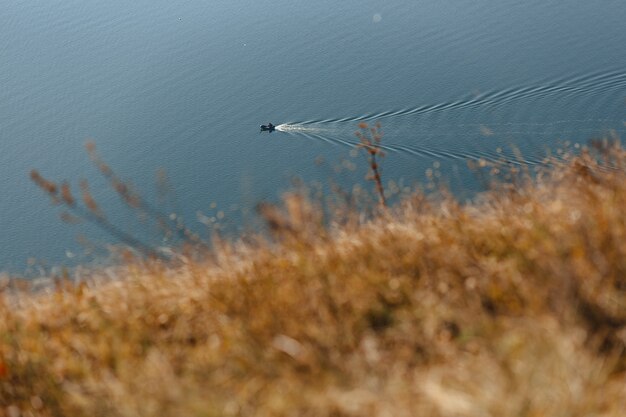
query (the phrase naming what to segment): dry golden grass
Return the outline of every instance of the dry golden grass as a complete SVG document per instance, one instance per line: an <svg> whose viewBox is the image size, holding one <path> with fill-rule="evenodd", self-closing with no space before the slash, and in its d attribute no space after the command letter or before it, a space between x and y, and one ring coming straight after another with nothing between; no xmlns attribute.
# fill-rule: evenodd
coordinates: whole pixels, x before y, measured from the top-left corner
<svg viewBox="0 0 626 417"><path fill-rule="evenodd" d="M5 289L0 306L0 416L216 416L239 415L272 416L592 416L623 417L626 407L626 151L610 144L600 146L600 161L585 151L531 180L522 172L470 205L460 205L450 198L429 198L417 193L372 219L325 223L315 206L296 194L287 195L283 208L264 207L274 235L272 241L218 243L206 261L181 258L178 265L168 266L160 261L129 261L123 266L91 272L93 276L79 285L60 281L54 289L33 294Z"/></svg>

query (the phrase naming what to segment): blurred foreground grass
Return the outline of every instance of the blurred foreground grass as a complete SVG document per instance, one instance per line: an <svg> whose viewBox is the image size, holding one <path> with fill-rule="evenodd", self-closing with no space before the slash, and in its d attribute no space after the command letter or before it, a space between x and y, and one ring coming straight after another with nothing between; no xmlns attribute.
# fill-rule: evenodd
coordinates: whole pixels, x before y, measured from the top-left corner
<svg viewBox="0 0 626 417"><path fill-rule="evenodd" d="M367 221L355 214L335 223L322 220L319 207L296 194L286 195L283 206L263 208L274 238L218 244L201 260L182 257L178 266L156 261L130 260L122 266L93 271L91 278L77 284L62 281L48 291L24 292L7 285L0 296L0 416L412 416L626 416L626 152L618 145L605 143L576 157L553 161L552 168L530 179L522 170L471 204L461 205L449 197L429 198L417 192Z"/></svg>

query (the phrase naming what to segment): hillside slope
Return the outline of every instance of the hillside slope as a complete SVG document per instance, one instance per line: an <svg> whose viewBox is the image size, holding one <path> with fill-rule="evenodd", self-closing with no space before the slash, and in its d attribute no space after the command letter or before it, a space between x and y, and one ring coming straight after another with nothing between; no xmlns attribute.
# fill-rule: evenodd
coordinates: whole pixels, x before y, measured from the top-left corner
<svg viewBox="0 0 626 417"><path fill-rule="evenodd" d="M339 222L322 222L319 208L297 194L286 195L284 206L264 209L274 239L220 244L203 260L181 257L178 265L132 260L120 267L93 272L93 278L80 284L61 283L51 292L17 293L6 287L0 306L0 416L218 416L235 415L278 416L624 416L626 400L626 151L607 142L577 157L559 161L531 181L522 170L472 204L462 205L447 197L428 198L418 192L368 221L352 215Z"/></svg>

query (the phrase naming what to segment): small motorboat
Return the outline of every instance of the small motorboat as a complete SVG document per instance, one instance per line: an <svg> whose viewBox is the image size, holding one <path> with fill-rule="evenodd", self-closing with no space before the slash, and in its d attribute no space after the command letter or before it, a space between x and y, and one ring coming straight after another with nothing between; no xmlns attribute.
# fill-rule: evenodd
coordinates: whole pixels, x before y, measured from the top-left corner
<svg viewBox="0 0 626 417"><path fill-rule="evenodd" d="M267 124L269 125L261 125L260 127L261 131L265 131L272 132L275 130L275 125L274 125L271 123Z"/></svg>

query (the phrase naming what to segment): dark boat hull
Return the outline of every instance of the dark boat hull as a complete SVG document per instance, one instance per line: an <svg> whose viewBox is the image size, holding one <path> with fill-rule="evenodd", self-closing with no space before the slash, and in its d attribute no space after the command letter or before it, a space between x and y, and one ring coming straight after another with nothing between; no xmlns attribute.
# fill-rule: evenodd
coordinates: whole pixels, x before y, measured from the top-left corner
<svg viewBox="0 0 626 417"><path fill-rule="evenodd" d="M261 125L260 127L261 131L267 131L271 132L275 130L275 126L271 125L272 126L265 125Z"/></svg>

